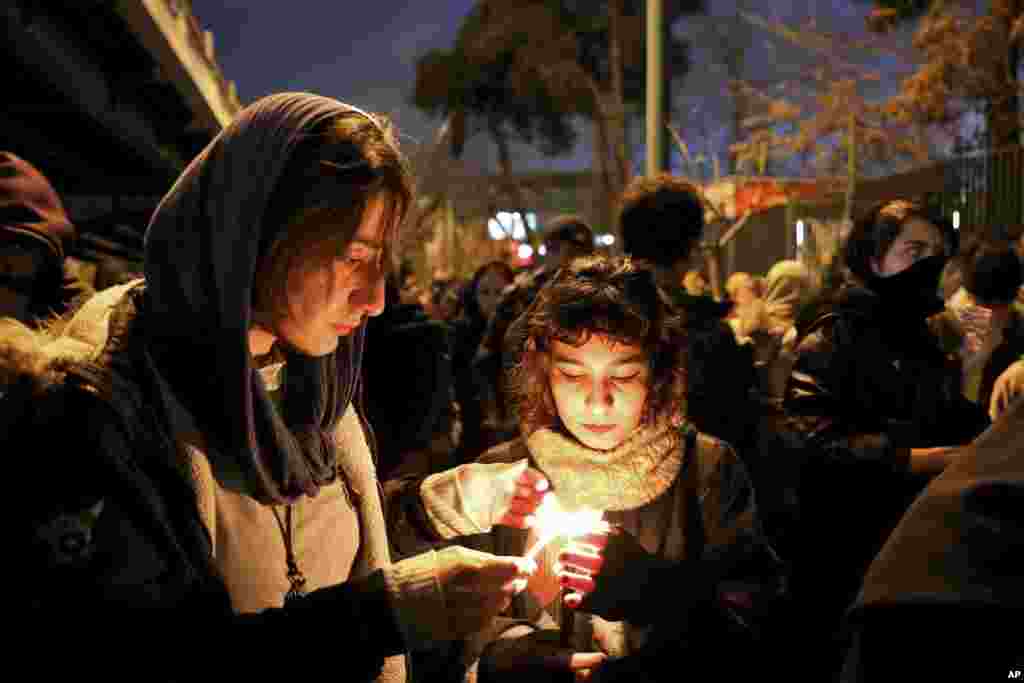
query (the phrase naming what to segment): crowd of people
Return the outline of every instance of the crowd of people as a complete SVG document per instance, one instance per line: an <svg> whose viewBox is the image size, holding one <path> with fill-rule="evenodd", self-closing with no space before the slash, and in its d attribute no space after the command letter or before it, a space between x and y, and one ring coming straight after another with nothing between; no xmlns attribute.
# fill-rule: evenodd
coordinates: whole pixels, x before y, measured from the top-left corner
<svg viewBox="0 0 1024 683"><path fill-rule="evenodd" d="M717 299L691 258L705 231L700 190L670 174L635 179L620 198L621 255L597 253L593 229L579 216L563 216L545 226L543 262L522 273L499 261L484 264L464 283L444 275L423 289L395 260L416 188L389 119L326 97L282 92L251 104L190 163L155 211L146 230L144 277L94 292L75 283L62 265L76 231L44 174L12 154L0 154L0 433L16 483L34 489L19 499L14 549L19 635L25 643L46 641L57 624L70 641L63 656L36 660L36 674L160 679L339 675L352 681L656 681L708 676L716 680L880 681L947 676L959 666L1007 672L1024 665L1024 648L1013 624L1024 612L1024 283L1020 244L981 236L962 245L950 222L911 199L893 198L858 216L827 278L798 260L779 261L765 274L733 273ZM542 538L537 519L551 507L601 510L605 526L574 537Z"/></svg>

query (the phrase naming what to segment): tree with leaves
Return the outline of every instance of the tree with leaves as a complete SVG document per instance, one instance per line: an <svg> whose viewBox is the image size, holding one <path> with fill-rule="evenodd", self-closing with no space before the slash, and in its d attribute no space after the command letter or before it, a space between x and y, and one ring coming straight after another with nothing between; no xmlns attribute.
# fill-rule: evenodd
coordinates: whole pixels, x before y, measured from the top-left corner
<svg viewBox="0 0 1024 683"><path fill-rule="evenodd" d="M477 129L486 129L497 140L494 130L512 130L527 144L541 143L541 152L548 153L566 149L575 140L563 135L573 116L582 116L594 124L595 174L608 213L605 220L610 222L613 203L629 178L630 168L625 133L626 110L643 102L645 74L643 0L480 0L462 25L454 51L428 54L419 62L415 103L430 114L461 112L467 137ZM673 78L683 75L689 67L687 44L667 36L666 67ZM686 0L668 4L665 21L668 25L682 14L702 8L700 0Z"/></svg>
<svg viewBox="0 0 1024 683"><path fill-rule="evenodd" d="M759 29L807 52L812 62L787 66L792 72L781 72L773 86L784 85L789 87L767 89L766 84L755 84L745 81L734 87L745 92L750 115L743 123L750 133L747 139L731 147L740 167L758 166L763 171L767 158L803 156L811 159L816 172L830 176L845 175L847 179L847 215L852 209L852 199L857 177L893 171L904 165L918 165L928 160L930 151L925 129L915 120L906 120L895 115L886 100L881 72L877 64L884 59L890 63L889 69L911 73L915 65L915 54L877 36L825 32L811 22L798 26L789 26L743 11L744 18Z"/></svg>
<svg viewBox="0 0 1024 683"><path fill-rule="evenodd" d="M1019 143L1024 109L1024 0L989 0L985 11L977 13L976 4L951 0L873 0L876 6L869 18L869 27L882 34L903 21L918 21L913 45L924 55L919 69L903 83L902 92L891 104L892 111L907 120L912 119L929 123L944 123L960 120L967 109L979 104L985 115L988 147L992 150Z"/></svg>

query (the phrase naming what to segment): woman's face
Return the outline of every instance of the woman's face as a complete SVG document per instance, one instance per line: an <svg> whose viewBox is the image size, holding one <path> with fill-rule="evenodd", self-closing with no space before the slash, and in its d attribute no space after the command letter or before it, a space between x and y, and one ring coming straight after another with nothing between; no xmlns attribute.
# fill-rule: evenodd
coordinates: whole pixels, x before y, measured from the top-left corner
<svg viewBox="0 0 1024 683"><path fill-rule="evenodd" d="M504 289L510 282L501 271L495 268L491 268L482 275L477 284L476 296L479 308L484 317L488 319L492 317L497 307Z"/></svg>
<svg viewBox="0 0 1024 683"><path fill-rule="evenodd" d="M883 277L896 274L905 270L921 260L944 253L944 238L938 227L927 221L917 218L911 218L905 224L881 260L872 259L871 265L875 274Z"/></svg>
<svg viewBox="0 0 1024 683"><path fill-rule="evenodd" d="M384 218L384 203L378 199L370 202L363 220L346 251L328 266L295 273L289 283L289 315L277 325L277 334L295 348L311 356L324 356L336 350L339 337L348 335L362 323L366 316L377 316L383 311L385 300L385 271L383 258L387 227Z"/></svg>
<svg viewBox="0 0 1024 683"><path fill-rule="evenodd" d="M650 373L648 356L640 346L617 343L604 336L593 334L583 345L575 346L557 341L552 343L549 383L559 417L566 428L573 436L587 447L598 450L610 450L620 445L640 424L647 396Z"/></svg>

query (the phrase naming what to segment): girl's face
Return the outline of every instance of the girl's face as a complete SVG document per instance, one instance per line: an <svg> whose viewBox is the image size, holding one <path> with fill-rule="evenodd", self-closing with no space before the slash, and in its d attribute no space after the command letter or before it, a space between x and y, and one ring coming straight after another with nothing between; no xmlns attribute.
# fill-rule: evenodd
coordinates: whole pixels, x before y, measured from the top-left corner
<svg viewBox="0 0 1024 683"><path fill-rule="evenodd" d="M872 259L871 266L876 274L883 277L896 274L905 270L924 258L939 255L944 252L944 238L938 227L927 221L917 218L911 218L905 224L881 260Z"/></svg>
<svg viewBox="0 0 1024 683"><path fill-rule="evenodd" d="M640 425L647 396L650 376L649 357L640 346L617 343L602 335L593 334L583 345L575 346L557 341L552 344L549 374L549 383L559 417L569 433L586 446L596 450L611 450L620 445Z"/></svg>
<svg viewBox="0 0 1024 683"><path fill-rule="evenodd" d="M307 270L294 274L289 285L289 315L277 325L277 334L295 348L311 356L324 356L336 350L339 337L347 336L363 322L366 316L377 316L383 311L385 300L385 283L384 250L387 231L383 201L378 199L370 202L363 220L346 251L326 267Z"/></svg>
<svg viewBox="0 0 1024 683"><path fill-rule="evenodd" d="M484 273L482 277L478 280L476 294L478 305L484 317L488 319L492 317L497 307L504 289L510 282L501 271L493 268Z"/></svg>

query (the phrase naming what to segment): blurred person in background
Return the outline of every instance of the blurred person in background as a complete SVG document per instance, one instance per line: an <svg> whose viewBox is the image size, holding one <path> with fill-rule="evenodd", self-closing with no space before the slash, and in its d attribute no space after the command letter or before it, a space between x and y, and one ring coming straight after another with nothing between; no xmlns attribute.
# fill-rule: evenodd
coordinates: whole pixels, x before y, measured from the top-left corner
<svg viewBox="0 0 1024 683"><path fill-rule="evenodd" d="M1017 397L984 433L962 449L961 455L916 498L869 567L849 615L853 635L842 672L841 683L853 683L913 679L950 681L1015 679L1024 664L1019 631L1013 627L1024 615L1024 522L1024 448L1024 398Z"/></svg>
<svg viewBox="0 0 1024 683"><path fill-rule="evenodd" d="M577 257L593 253L595 249L593 230L581 216L565 215L555 219L545 228L543 244L545 252L541 266L518 276L510 287L506 288L489 322L474 360L477 375L483 383L486 401L484 427L492 436L485 437L500 442L512 437L519 428L507 400L506 375L517 363L524 339L522 329L515 324L543 286L559 269Z"/></svg>
<svg viewBox="0 0 1024 683"><path fill-rule="evenodd" d="M987 409L990 405L995 381L1010 365L1024 355L1024 317L1014 309L1013 305L1024 278L1020 259L1012 243L1007 241L975 240L965 248L961 255L962 269L962 286L946 304L953 313L960 326L960 342L957 346L962 363L963 391L967 398Z"/></svg>
<svg viewBox="0 0 1024 683"><path fill-rule="evenodd" d="M703 290L698 295L678 285L693 250L702 237L704 229L704 206L699 190L681 178L668 174L661 174L652 178L642 177L635 179L626 189L621 200L620 225L624 253L654 265L661 285L672 297L675 304L684 310L687 329L687 414L699 430L726 441L745 459L754 442L756 421L750 397L755 382L752 349L740 347L731 328L724 320L730 307L730 302L717 302Z"/></svg>
<svg viewBox="0 0 1024 683"><path fill-rule="evenodd" d="M487 441L488 430L483 429L486 419L487 388L482 378L478 375L474 360L490 320L494 315L504 291L514 282L514 272L505 261L493 261L479 267L463 291L462 315L453 322L455 339L452 360L456 396L462 427L456 460L460 462L473 459L495 443Z"/></svg>
<svg viewBox="0 0 1024 683"><path fill-rule="evenodd" d="M50 182L35 166L9 152L0 152L0 317L12 317L32 326L66 313L77 302L91 293L91 287L71 274L64 261L73 248L77 235L76 228L67 215L60 199Z"/></svg>

